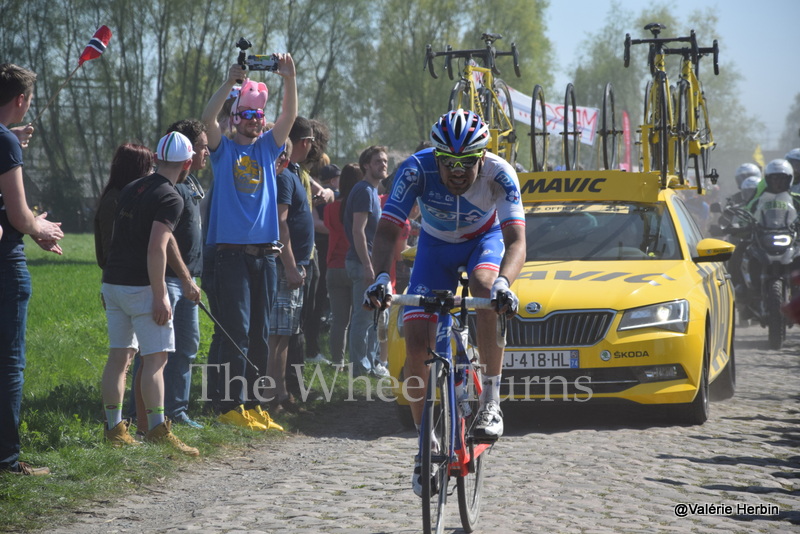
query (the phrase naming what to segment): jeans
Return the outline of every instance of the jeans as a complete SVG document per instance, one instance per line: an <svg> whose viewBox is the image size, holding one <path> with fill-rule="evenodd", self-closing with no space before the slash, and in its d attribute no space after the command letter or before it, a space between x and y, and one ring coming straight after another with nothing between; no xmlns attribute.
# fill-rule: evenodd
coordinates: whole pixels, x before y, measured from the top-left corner
<svg viewBox="0 0 800 534"><path fill-rule="evenodd" d="M217 298L218 313L217 318L223 328L234 340L238 348L225 337L220 341L219 362L222 366L219 371L218 386L221 397L220 409L223 414L243 403L248 410L260 404L254 390L260 378L266 376L266 368L269 352L269 315L277 289L277 279L276 260L274 256L253 256L241 250L219 249L215 251L215 268L214 285ZM239 348L246 355L247 359L240 353Z"/></svg>
<svg viewBox="0 0 800 534"><path fill-rule="evenodd" d="M198 306L191 301L183 297L181 281L177 278L167 276L166 284L170 302L173 312L173 324L175 339L175 352L169 353L168 360L163 372L164 382L164 401L165 415L174 420L180 414L185 414L188 410L191 379L191 365L194 361L199 347L199 325Z"/></svg>
<svg viewBox="0 0 800 534"><path fill-rule="evenodd" d="M353 296L352 283L347 274L347 270L343 268L328 268L326 273L328 293L331 304L332 323L329 333L329 341L331 360L336 363L343 363L348 330L352 309L352 300Z"/></svg>
<svg viewBox="0 0 800 534"><path fill-rule="evenodd" d="M353 365L353 375L367 373L372 370L373 362L378 361L379 349L376 329L374 325L374 311L366 310L361 306L367 285L364 281L364 269L360 262L347 260L346 265L348 277L352 283L352 310L348 340L350 361Z"/></svg>
<svg viewBox="0 0 800 534"><path fill-rule="evenodd" d="M0 470L17 470L21 446L19 431L21 404L24 379L23 372L26 366L25 345L27 310L31 294L31 279L25 261L17 262L0 263Z"/></svg>

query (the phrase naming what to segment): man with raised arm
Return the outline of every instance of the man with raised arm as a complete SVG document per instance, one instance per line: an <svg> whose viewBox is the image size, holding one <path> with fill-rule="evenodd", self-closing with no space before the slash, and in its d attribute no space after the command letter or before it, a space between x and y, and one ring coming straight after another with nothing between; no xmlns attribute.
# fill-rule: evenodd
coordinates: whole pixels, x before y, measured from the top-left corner
<svg viewBox="0 0 800 534"><path fill-rule="evenodd" d="M458 267L467 266L471 296L495 299L497 309L477 311L477 340L483 372L480 408L473 434L477 440L494 441L503 434L503 424L499 395L503 351L496 343L496 314L514 316L519 301L509 287L521 270L526 254L525 223L518 179L514 168L503 159L486 151L490 136L488 127L478 115L471 111L459 109L444 114L433 126L430 136L432 147L420 151L408 158L396 171L392 189L377 229L372 256L377 280L365 292L365 306L374 308L391 303L389 297L380 302L380 295L391 295L389 275L396 240L414 203L419 203L423 223L414 266L408 288L411 294L430 295L434 289L455 291L459 278ZM405 372L414 421L419 430L428 373L426 363L428 347L435 346L433 322L438 319L420 308L408 306L404 314L406 353ZM415 493L421 495L420 470L418 460L411 483Z"/></svg>
<svg viewBox="0 0 800 534"><path fill-rule="evenodd" d="M219 422L265 431L271 422L268 414L261 409L256 390L259 378L265 376L268 356L269 316L277 286L275 255L280 253L275 164L297 116L297 95L294 64L290 54L277 54L279 67L277 73L284 78L283 110L271 130L265 132L264 108L267 98L267 85L248 80L242 65L231 65L226 80L211 98L201 118L207 127L208 146L215 178L211 205L209 210L207 245L214 245L215 292L218 296L218 322L233 338L238 348L225 337L220 350L219 390L221 397ZM238 98L231 108L232 138L224 136L217 117L237 80L244 80ZM247 357L238 352L240 347Z"/></svg>

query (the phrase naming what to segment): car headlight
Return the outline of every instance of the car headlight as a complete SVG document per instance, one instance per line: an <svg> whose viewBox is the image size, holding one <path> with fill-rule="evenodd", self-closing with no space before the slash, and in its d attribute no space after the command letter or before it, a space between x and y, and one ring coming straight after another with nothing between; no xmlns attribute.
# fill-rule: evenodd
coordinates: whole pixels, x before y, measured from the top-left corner
<svg viewBox="0 0 800 534"><path fill-rule="evenodd" d="M618 331L646 328L657 328L684 333L687 328L689 320L689 305L687 300L677 300L633 309L625 311L618 327Z"/></svg>

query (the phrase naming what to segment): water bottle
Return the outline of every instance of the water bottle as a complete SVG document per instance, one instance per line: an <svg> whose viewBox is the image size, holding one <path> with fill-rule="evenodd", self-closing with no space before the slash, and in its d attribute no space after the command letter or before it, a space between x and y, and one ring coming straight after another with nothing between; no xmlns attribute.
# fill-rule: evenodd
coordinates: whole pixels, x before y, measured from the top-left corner
<svg viewBox="0 0 800 534"><path fill-rule="evenodd" d="M460 381L456 383L455 387L456 399L460 407L463 417L469 417L472 413L469 401L470 396L467 387L467 381L465 376Z"/></svg>

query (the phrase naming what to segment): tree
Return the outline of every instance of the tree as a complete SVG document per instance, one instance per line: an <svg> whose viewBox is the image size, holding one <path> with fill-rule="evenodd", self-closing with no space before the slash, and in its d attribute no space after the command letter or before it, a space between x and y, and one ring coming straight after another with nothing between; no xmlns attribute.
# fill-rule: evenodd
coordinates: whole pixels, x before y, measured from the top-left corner
<svg viewBox="0 0 800 534"><path fill-rule="evenodd" d="M779 149L788 151L794 148L800 147L800 92L795 97L794 101L786 117L785 127L780 139Z"/></svg>

